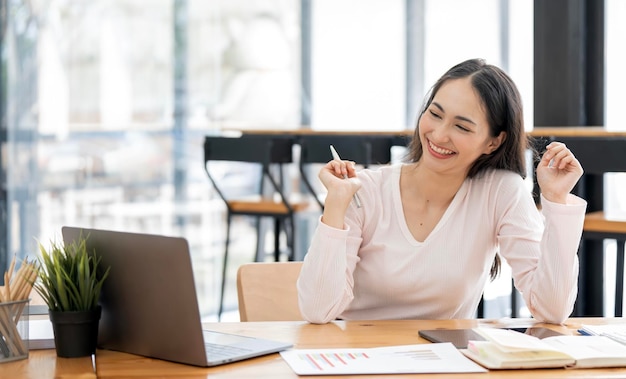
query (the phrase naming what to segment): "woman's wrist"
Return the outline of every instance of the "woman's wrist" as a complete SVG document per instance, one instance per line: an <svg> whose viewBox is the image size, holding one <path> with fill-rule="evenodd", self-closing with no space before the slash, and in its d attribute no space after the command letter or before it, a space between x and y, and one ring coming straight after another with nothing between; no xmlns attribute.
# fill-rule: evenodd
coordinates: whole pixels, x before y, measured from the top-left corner
<svg viewBox="0 0 626 379"><path fill-rule="evenodd" d="M344 220L346 211L350 203L350 199L336 198L333 196L327 196L325 200L324 206L324 210L322 216L322 222L327 225L339 229L344 229Z"/></svg>
<svg viewBox="0 0 626 379"><path fill-rule="evenodd" d="M567 204L567 199L569 194L558 194L546 192L542 192L542 196L547 200L553 203L562 204Z"/></svg>

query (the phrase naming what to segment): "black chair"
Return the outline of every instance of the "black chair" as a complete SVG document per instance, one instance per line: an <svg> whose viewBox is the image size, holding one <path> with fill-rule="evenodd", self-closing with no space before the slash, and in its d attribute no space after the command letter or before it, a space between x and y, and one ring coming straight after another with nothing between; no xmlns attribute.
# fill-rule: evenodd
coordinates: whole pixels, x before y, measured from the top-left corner
<svg viewBox="0 0 626 379"><path fill-rule="evenodd" d="M388 164L391 160L391 148L394 144L394 137L385 135L302 135L297 142L300 146L299 169L304 187L315 199L321 210L324 206L319 191L314 188L310 178L313 174L310 169L313 164L325 164L332 159L330 145L333 145L342 159L354 161L356 164L366 168L372 165Z"/></svg>
<svg viewBox="0 0 626 379"><path fill-rule="evenodd" d="M257 237L257 252L255 260L260 260L261 243L260 228L260 220L264 217L274 218L274 261L280 261L280 236L283 231L286 238L288 260L293 260L294 250L294 213L306 204L293 204L288 201L287 194L283 191L282 165L293 162L292 156L293 138L268 135L243 135L238 137L210 136L205 138L204 147L205 169L214 188L226 205L226 236L223 260L221 288L218 315L219 320L222 314L229 247L231 240L231 223L234 215L251 216L256 217ZM239 176L239 181L228 185L229 178L227 174L220 177L215 166L221 163L220 168L224 168L223 162L237 162L241 165L256 167L259 177L250 190L251 196L242 196L244 185L250 185L250 174L247 172Z"/></svg>

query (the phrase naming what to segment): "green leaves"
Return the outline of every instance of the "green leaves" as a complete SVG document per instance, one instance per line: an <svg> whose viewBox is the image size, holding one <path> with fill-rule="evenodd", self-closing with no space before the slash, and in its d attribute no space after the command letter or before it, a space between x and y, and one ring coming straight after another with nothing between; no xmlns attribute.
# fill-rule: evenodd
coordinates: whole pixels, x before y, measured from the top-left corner
<svg viewBox="0 0 626 379"><path fill-rule="evenodd" d="M86 243L86 238L82 238L68 245L62 245L52 240L49 250L39 243L40 254L38 267L39 279L35 284L34 288L43 298L51 311L71 311L90 310L97 306L103 282L109 274L109 267L102 273L98 270L101 258L97 256L95 250L89 253Z"/></svg>

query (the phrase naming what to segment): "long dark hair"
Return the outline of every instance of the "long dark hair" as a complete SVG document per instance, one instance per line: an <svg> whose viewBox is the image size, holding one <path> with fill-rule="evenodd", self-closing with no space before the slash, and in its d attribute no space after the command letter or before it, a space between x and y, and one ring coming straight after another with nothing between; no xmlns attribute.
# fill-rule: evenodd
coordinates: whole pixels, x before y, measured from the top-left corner
<svg viewBox="0 0 626 379"><path fill-rule="evenodd" d="M517 87L508 75L501 69L495 66L487 64L483 59L470 59L456 65L449 69L432 87L420 112L414 134L409 146L407 161L416 163L421 157L423 152L419 134L419 121L444 83L450 80L470 77L472 86L480 98L487 117L491 137L497 137L501 132L505 132L506 136L500 146L494 152L480 156L472 165L468 173L468 177L472 178L482 173L488 169L503 169L515 172L525 178L527 174L526 167L525 153L530 147L529 141L524 128L522 101ZM496 254L490 272L490 279L494 280L499 274L501 265L500 256Z"/></svg>
<svg viewBox="0 0 626 379"><path fill-rule="evenodd" d="M506 137L499 147L493 153L483 155L476 160L468 172L468 177L472 178L487 169L506 169L517 173L525 178L527 174L525 158L525 152L530 146L524 127L522 101L517 87L508 75L498 67L487 64L483 59L471 59L458 64L447 71L433 86L420 112L414 134L409 146L408 161L417 162L423 154L421 142L419 136L419 121L426 110L443 84L450 80L470 77L472 85L482 102L484 107L489 125L491 137L496 137L502 132L506 132Z"/></svg>

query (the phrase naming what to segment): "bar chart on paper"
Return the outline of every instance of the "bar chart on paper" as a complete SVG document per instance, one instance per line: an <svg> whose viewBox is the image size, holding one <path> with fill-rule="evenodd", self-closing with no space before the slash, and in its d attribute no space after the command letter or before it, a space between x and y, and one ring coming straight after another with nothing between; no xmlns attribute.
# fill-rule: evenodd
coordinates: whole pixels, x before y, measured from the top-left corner
<svg viewBox="0 0 626 379"><path fill-rule="evenodd" d="M371 374L408 373L431 373L484 372L485 369L477 365L459 352L452 344L446 343L439 344L421 344L359 349L297 349L280 352L281 355L297 375Z"/></svg>
<svg viewBox="0 0 626 379"><path fill-rule="evenodd" d="M350 352L306 353L297 354L297 357L309 363L312 369L323 371L339 366L343 366L359 364L358 360L366 360L370 359L369 355L365 352L360 352L356 351L354 352Z"/></svg>

